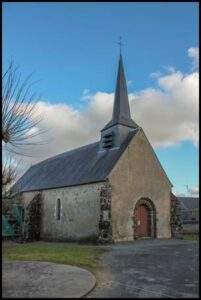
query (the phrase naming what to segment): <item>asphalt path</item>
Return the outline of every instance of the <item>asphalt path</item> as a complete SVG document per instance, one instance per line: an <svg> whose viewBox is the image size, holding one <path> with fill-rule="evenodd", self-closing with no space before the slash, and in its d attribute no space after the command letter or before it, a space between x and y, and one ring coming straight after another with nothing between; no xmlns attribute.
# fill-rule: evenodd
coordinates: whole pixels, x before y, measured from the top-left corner
<svg viewBox="0 0 201 300"><path fill-rule="evenodd" d="M87 298L96 297L111 298L115 297L124 298L198 298L198 260L199 246L198 241L166 239L149 239L145 240L140 240L129 243L121 243L105 247L107 250L102 257L100 271L96 274L97 280L96 288L86 296Z"/></svg>

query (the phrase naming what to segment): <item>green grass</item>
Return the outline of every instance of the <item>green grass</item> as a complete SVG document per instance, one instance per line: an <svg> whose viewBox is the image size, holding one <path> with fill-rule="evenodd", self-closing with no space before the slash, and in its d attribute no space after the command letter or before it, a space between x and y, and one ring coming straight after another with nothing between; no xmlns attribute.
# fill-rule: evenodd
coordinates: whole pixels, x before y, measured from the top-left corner
<svg viewBox="0 0 201 300"><path fill-rule="evenodd" d="M199 234L183 234L183 239L188 240L198 240L199 238Z"/></svg>
<svg viewBox="0 0 201 300"><path fill-rule="evenodd" d="M95 246L90 246L73 244L65 243L55 243L43 242L39 241L41 242L36 242L23 244L19 244L12 242L4 242L2 249L3 259L11 261L19 260L28 261L42 261L73 265L85 268L91 271L95 271L99 264L100 255L106 250L98 248Z"/></svg>

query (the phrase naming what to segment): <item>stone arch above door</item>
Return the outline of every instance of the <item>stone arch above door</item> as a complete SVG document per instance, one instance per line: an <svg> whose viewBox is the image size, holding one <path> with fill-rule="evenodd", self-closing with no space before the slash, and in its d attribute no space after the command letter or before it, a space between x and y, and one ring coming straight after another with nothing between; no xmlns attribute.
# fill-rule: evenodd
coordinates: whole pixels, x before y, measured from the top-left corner
<svg viewBox="0 0 201 300"><path fill-rule="evenodd" d="M138 238L138 235L136 234L137 230L137 225L138 227L137 220L137 212L140 206L146 206L148 210L149 214L150 230L149 236L152 238L156 238L156 211L154 203L148 198L140 198L137 202L134 208L133 219L134 238L134 239Z"/></svg>

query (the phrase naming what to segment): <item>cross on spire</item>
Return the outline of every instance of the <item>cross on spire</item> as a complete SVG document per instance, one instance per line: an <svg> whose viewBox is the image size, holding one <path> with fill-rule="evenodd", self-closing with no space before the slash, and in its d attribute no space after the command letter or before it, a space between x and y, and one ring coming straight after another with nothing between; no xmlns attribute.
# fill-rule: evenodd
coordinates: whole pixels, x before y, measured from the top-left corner
<svg viewBox="0 0 201 300"><path fill-rule="evenodd" d="M121 55L121 50L123 45L124 45L122 42L122 38L123 37L119 36L119 41L116 43L119 44L120 52Z"/></svg>

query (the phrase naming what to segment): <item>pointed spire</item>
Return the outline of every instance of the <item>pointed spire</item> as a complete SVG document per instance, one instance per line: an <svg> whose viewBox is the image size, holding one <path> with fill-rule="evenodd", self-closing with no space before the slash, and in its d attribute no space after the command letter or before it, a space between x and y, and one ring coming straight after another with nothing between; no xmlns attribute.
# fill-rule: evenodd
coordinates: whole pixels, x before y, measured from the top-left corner
<svg viewBox="0 0 201 300"><path fill-rule="evenodd" d="M124 72L122 57L122 55L120 54L118 71L116 87L114 104L113 111L113 120L117 123L121 122L120 123L124 120L130 119L131 118L130 113L130 111L128 99L126 82Z"/></svg>
<svg viewBox="0 0 201 300"><path fill-rule="evenodd" d="M131 118L130 111L126 81L124 71L123 62L121 53L120 53L118 70L116 86L114 103L113 110L113 116L111 121L103 128L104 130L114 125L119 124L134 128L138 126Z"/></svg>

